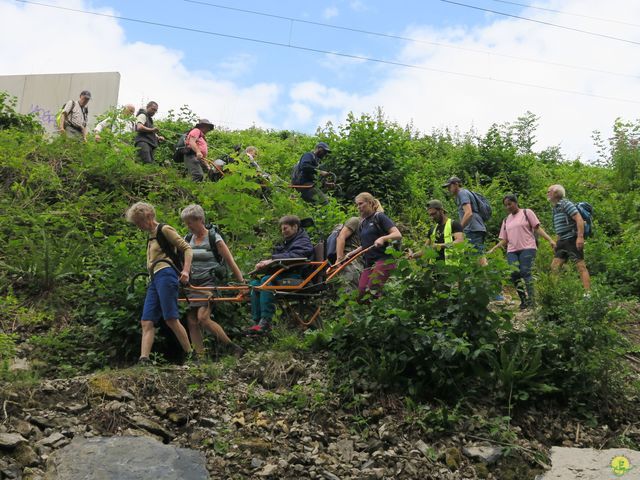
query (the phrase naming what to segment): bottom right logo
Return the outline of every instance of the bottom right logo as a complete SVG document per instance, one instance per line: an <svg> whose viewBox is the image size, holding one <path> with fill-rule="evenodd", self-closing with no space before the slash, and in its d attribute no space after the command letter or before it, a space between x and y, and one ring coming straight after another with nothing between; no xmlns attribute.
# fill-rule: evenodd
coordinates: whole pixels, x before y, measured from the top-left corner
<svg viewBox="0 0 640 480"><path fill-rule="evenodd" d="M623 476L625 474L634 468L631 464L628 458L625 456L619 455L621 456L615 456L611 461L610 465L614 474L619 477Z"/></svg>

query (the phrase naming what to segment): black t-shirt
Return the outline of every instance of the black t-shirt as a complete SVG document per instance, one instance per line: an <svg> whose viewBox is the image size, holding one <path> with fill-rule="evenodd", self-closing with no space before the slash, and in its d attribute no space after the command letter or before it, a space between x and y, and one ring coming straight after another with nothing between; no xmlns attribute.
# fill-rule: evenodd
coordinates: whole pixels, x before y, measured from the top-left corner
<svg viewBox="0 0 640 480"><path fill-rule="evenodd" d="M429 232L428 236L429 240L433 234L435 228L436 234L435 243L441 244L445 242L444 235L445 224L435 224ZM459 221L452 220L452 235L456 233L462 233L465 231ZM441 260L445 260L445 249L439 249L438 251L439 259Z"/></svg>
<svg viewBox="0 0 640 480"><path fill-rule="evenodd" d="M361 244L362 248L367 248L373 245L377 239L388 234L391 228L395 227L394 222L387 216L384 213L378 212L363 220L360 225L359 232ZM372 249L363 255L366 267L370 267L378 260L390 258L391 255L385 254L386 246L382 247L377 247Z"/></svg>

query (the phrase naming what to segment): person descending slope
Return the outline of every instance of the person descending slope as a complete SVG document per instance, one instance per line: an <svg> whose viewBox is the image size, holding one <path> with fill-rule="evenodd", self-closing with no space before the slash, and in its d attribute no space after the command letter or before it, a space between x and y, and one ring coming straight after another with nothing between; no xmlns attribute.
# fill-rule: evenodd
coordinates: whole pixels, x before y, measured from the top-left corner
<svg viewBox="0 0 640 480"><path fill-rule="evenodd" d="M320 169L320 161L331 151L326 142L318 142L315 147L314 151L303 154L293 170L292 177L292 184L300 193L302 198L305 202L312 203L327 204L328 200L324 193L315 186L316 172L321 176L326 176L330 173Z"/></svg>

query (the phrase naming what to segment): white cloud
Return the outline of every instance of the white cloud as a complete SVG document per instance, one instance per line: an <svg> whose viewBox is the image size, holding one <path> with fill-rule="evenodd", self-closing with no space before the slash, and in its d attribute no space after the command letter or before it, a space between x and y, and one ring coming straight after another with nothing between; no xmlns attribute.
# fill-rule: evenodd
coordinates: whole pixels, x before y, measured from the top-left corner
<svg viewBox="0 0 640 480"><path fill-rule="evenodd" d="M338 118L343 118L347 111L370 112L381 105L390 117L403 123L411 121L421 130L459 126L463 131L474 127L482 134L491 124L514 120L529 109L541 117L537 148L560 144L564 152L571 156L582 155L585 161L596 157L590 134L595 129L608 133L616 117L637 118L640 102L640 63L636 61L639 46L576 33L516 19L494 18L493 22L487 25L470 27L456 26L439 30L429 27L413 27L402 34L428 42L445 43L459 48L448 48L421 43L408 43L393 60L417 65L424 70L395 68L386 70L390 73L371 94L360 94L332 89L310 82L296 85L290 94L297 102L328 105L339 110ZM640 2L583 0L557 0L538 4L564 11L599 17L625 19L640 18ZM523 15L537 19L633 40L640 41L640 29L575 17L528 9ZM460 48L487 51L498 54L540 59L545 61L575 65L628 74L623 77L467 51ZM634 100L636 103L591 97L515 85L519 83L535 84L552 88ZM476 77L503 79L513 84L481 79ZM459 72L465 75L450 75L441 71Z"/></svg>
<svg viewBox="0 0 640 480"><path fill-rule="evenodd" d="M234 128L247 127L254 123L267 126L262 117L272 109L280 93L279 87L271 83L258 83L243 89L231 82L215 77L209 72L189 70L182 61L182 53L160 45L127 41L124 31L115 19L85 15L30 5L22 5L12 2L0 2L0 16L3 20L3 27L0 31L0 41L3 53L0 59L0 74L21 74L106 71L119 71L121 75L119 102L141 105L152 98L160 104L160 116L169 109L189 104L198 115L211 119L214 123ZM90 9L88 3L82 0L49 2L75 9ZM66 30L60 26L73 24L73 28ZM228 64L228 68L240 69L239 65ZM107 9L99 11L113 13ZM240 59L246 64L248 59ZM60 34L68 31L72 34Z"/></svg>
<svg viewBox="0 0 640 480"><path fill-rule="evenodd" d="M323 12L323 17L328 20L338 16L339 15L339 11L337 7L333 6L329 7L327 7Z"/></svg>
<svg viewBox="0 0 640 480"><path fill-rule="evenodd" d="M233 57L228 57L219 62L216 73L228 78L238 78L249 73L256 63L256 58L248 53L244 53Z"/></svg>
<svg viewBox="0 0 640 480"><path fill-rule="evenodd" d="M365 3L363 1L359 0L353 0L349 2L349 5L352 10L356 12L363 12L368 10L369 9Z"/></svg>

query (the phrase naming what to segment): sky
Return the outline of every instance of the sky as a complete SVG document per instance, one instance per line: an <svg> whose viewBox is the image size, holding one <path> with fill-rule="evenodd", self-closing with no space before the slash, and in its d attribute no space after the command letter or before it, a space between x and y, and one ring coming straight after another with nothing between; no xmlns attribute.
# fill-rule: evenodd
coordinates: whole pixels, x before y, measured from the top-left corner
<svg viewBox="0 0 640 480"><path fill-rule="evenodd" d="M349 111L371 113L381 106L391 120L409 124L425 133L444 128L482 133L493 123L511 122L529 110L540 117L537 149L558 145L569 159L595 160L592 132L599 129L608 138L615 118L637 120L640 103L640 2L632 0L457 0L453 3L440 0L277 0L34 0L41 5L10 0L0 0L1 32L0 75L112 71L121 72L119 102L141 105L152 99L160 103L159 116L187 104L199 115L231 130L255 126L312 133L327 122L342 123ZM100 16L48 7L42 4L104 14ZM508 14L512 16L473 9L470 5ZM337 56L328 52L378 60Z"/></svg>

